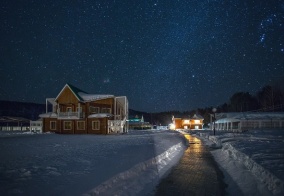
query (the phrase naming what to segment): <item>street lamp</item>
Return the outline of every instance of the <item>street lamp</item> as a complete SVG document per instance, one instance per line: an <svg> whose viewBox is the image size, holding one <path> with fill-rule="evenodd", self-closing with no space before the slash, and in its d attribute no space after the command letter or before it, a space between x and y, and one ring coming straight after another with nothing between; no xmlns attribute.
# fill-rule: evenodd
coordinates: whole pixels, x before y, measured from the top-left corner
<svg viewBox="0 0 284 196"><path fill-rule="evenodd" d="M216 117L215 116L217 109L215 108L213 108L212 111L214 113L214 117L213 121L214 119L213 124L213 128L214 134L215 136L215 123Z"/></svg>

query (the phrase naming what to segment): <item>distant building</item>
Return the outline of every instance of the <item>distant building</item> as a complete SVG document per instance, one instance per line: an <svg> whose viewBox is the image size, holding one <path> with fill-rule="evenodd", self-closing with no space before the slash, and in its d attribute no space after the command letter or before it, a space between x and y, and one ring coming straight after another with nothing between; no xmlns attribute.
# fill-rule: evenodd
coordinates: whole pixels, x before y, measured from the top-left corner
<svg viewBox="0 0 284 196"><path fill-rule="evenodd" d="M25 118L20 117L2 116L0 118L0 131L25 131L29 130L30 126L30 120Z"/></svg>
<svg viewBox="0 0 284 196"><path fill-rule="evenodd" d="M173 122L171 126L171 129L196 129L203 129L203 122L204 118L201 116L197 114L195 114L191 117L175 117L173 116L172 120Z"/></svg>
<svg viewBox="0 0 284 196"><path fill-rule="evenodd" d="M43 125L42 119L39 119L35 121L30 121L30 131L33 132L42 133L42 129Z"/></svg>
<svg viewBox="0 0 284 196"><path fill-rule="evenodd" d="M284 113L282 112L278 113L270 112L256 113L250 112L252 113L246 112L248 113L217 113L216 116L215 129L218 130L239 131L243 131L255 129L277 129L284 128ZM211 123L211 128L213 128L213 123Z"/></svg>
<svg viewBox="0 0 284 196"><path fill-rule="evenodd" d="M137 114L134 118L131 118L128 120L129 124L129 129L140 129L138 130L147 129L151 129L152 127L152 126L149 122L145 122L144 119L143 114L140 119Z"/></svg>
<svg viewBox="0 0 284 196"><path fill-rule="evenodd" d="M38 117L42 118L42 132L50 132L74 134L101 134L122 133L128 131L128 101L125 95L117 97L113 95L108 95L90 94L85 92L70 84L66 84L57 96L56 98L46 98L46 112Z"/></svg>

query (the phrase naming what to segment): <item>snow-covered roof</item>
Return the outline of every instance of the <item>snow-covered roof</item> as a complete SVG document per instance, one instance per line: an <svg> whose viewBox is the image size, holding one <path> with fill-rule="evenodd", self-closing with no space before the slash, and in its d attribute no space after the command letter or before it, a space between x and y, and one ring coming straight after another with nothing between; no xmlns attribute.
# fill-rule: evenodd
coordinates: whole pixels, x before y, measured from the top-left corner
<svg viewBox="0 0 284 196"><path fill-rule="evenodd" d="M96 114L92 114L87 117L89 118L104 118L114 116L112 114L108 113L100 113Z"/></svg>
<svg viewBox="0 0 284 196"><path fill-rule="evenodd" d="M39 115L40 118L48 118L52 117L56 118L57 116L57 114L53 112L47 112L49 113L44 113Z"/></svg>
<svg viewBox="0 0 284 196"><path fill-rule="evenodd" d="M216 118L219 120L215 121L220 123L224 122L228 122L228 121L232 122L236 122L242 120L265 120L269 119L280 120L284 120L284 113L282 112L262 112L258 113L254 112L246 112L242 113L220 113L216 114Z"/></svg>
<svg viewBox="0 0 284 196"><path fill-rule="evenodd" d="M80 101L92 101L105 99L109 98L113 98L115 96L113 95L106 95L94 94L90 94L72 85L67 83L63 88L56 98L55 97L54 101L58 99L58 98L65 88L69 88L72 91L76 98ZM51 101L53 100L51 99L50 99Z"/></svg>
<svg viewBox="0 0 284 196"><path fill-rule="evenodd" d="M197 114L194 114L192 118L191 116L191 119L202 119L203 120L204 119L201 115Z"/></svg>
<svg viewBox="0 0 284 196"><path fill-rule="evenodd" d="M4 116L0 116L0 122L28 122L31 120L22 117L18 117Z"/></svg>
<svg viewBox="0 0 284 196"><path fill-rule="evenodd" d="M78 95L85 101L91 101L105 99L109 98L113 98L115 96L113 95L104 95L94 94L90 94L82 92L79 92Z"/></svg>

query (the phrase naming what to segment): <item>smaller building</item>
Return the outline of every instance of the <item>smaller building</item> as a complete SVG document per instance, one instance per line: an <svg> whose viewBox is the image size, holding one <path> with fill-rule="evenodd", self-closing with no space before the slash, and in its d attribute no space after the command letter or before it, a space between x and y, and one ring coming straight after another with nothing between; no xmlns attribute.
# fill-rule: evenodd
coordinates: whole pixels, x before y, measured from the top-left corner
<svg viewBox="0 0 284 196"><path fill-rule="evenodd" d="M200 115L194 114L192 118L190 120L190 129L203 129L203 128L204 122L203 124L204 118Z"/></svg>
<svg viewBox="0 0 284 196"><path fill-rule="evenodd" d="M215 129L218 130L235 131L240 132L248 130L257 129L277 129L284 128L284 113L282 112L276 112L278 113L272 112L265 112L259 113L253 112L247 112L245 113L220 113L216 114Z"/></svg>
<svg viewBox="0 0 284 196"><path fill-rule="evenodd" d="M195 114L191 117L175 117L173 116L172 120L173 122L171 127L175 129L190 129L194 130L203 129L204 122L203 124L203 122L204 118L201 116L197 114Z"/></svg>
<svg viewBox="0 0 284 196"><path fill-rule="evenodd" d="M30 126L29 121L30 123L30 120L22 117L17 117L5 116L1 116L0 119L0 131L25 131L29 130Z"/></svg>
<svg viewBox="0 0 284 196"><path fill-rule="evenodd" d="M42 133L42 128L43 126L42 119L39 119L35 121L30 121L30 130L31 132Z"/></svg>
<svg viewBox="0 0 284 196"><path fill-rule="evenodd" d="M129 129L134 129L138 130L147 129L151 129L152 127L150 123L149 122L145 122L144 119L143 114L140 119L137 114L134 118L131 118L128 120L129 124Z"/></svg>

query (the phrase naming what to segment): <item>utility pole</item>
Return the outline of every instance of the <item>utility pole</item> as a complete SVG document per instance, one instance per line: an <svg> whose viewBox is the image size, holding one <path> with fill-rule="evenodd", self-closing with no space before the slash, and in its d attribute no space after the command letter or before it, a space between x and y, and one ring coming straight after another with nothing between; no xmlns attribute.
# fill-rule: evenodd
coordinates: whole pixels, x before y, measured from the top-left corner
<svg viewBox="0 0 284 196"><path fill-rule="evenodd" d="M214 119L213 124L213 130L215 136L215 125L216 117L216 113L217 109L215 108L213 108L212 111L214 113L214 117L213 121Z"/></svg>

